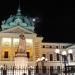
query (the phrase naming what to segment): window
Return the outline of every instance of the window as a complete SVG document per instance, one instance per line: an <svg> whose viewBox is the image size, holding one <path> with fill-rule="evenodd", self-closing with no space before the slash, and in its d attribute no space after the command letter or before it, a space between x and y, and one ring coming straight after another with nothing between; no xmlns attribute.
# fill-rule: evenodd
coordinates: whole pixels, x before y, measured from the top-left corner
<svg viewBox="0 0 75 75"><path fill-rule="evenodd" d="M57 66L57 71L60 72L60 66Z"/></svg>
<svg viewBox="0 0 75 75"><path fill-rule="evenodd" d="M42 54L43 57L46 57L46 54Z"/></svg>
<svg viewBox="0 0 75 75"><path fill-rule="evenodd" d="M30 58L30 54L31 53L27 52L27 57Z"/></svg>
<svg viewBox="0 0 75 75"><path fill-rule="evenodd" d="M63 62L67 61L67 58L64 54L62 57L62 61L65 61Z"/></svg>
<svg viewBox="0 0 75 75"><path fill-rule="evenodd" d="M43 47L44 48L45 48L44 44Z"/></svg>
<svg viewBox="0 0 75 75"><path fill-rule="evenodd" d="M4 53L4 58L8 58L8 52L6 50Z"/></svg>
<svg viewBox="0 0 75 75"><path fill-rule="evenodd" d="M46 66L42 66L42 72L45 73L46 73Z"/></svg>
<svg viewBox="0 0 75 75"><path fill-rule="evenodd" d="M58 48L58 46L55 47Z"/></svg>
<svg viewBox="0 0 75 75"><path fill-rule="evenodd" d="M53 73L53 66L50 66L50 75L54 74Z"/></svg>
<svg viewBox="0 0 75 75"><path fill-rule="evenodd" d="M73 61L73 56L74 55L70 54L70 60Z"/></svg>
<svg viewBox="0 0 75 75"><path fill-rule="evenodd" d="M52 48L52 46L49 47Z"/></svg>
<svg viewBox="0 0 75 75"><path fill-rule="evenodd" d="M63 48L66 48L64 45Z"/></svg>
<svg viewBox="0 0 75 75"><path fill-rule="evenodd" d="M53 61L53 54L50 54L50 61Z"/></svg>
<svg viewBox="0 0 75 75"><path fill-rule="evenodd" d="M60 56L61 55L57 54L57 61L60 61Z"/></svg>

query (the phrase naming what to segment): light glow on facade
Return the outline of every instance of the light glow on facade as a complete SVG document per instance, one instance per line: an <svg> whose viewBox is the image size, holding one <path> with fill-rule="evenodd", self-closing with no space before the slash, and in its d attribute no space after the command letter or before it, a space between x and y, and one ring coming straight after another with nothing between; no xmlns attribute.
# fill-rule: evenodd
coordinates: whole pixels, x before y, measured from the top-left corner
<svg viewBox="0 0 75 75"><path fill-rule="evenodd" d="M27 52L29 52L31 60L32 60L33 56L33 40L31 39L26 39L26 48Z"/></svg>
<svg viewBox="0 0 75 75"><path fill-rule="evenodd" d="M2 38L2 46L11 46L11 38Z"/></svg>
<svg viewBox="0 0 75 75"><path fill-rule="evenodd" d="M16 47L19 45L19 38L14 38L13 41L13 46Z"/></svg>
<svg viewBox="0 0 75 75"><path fill-rule="evenodd" d="M26 39L26 42L30 44L32 44L32 39Z"/></svg>

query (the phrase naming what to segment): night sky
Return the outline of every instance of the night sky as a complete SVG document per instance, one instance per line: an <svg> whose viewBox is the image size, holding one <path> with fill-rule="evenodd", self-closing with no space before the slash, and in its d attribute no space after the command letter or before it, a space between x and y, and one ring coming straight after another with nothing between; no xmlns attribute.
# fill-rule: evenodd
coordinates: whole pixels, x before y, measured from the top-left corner
<svg viewBox="0 0 75 75"><path fill-rule="evenodd" d="M74 2L68 1L68 2L64 0L63 1L51 0L21 0L20 2L22 13L23 15L27 15L33 17L39 17L39 21L40 21L37 25L36 23L36 27L35 31L39 36L43 36L44 38L43 42L44 41L49 42L70 42L75 43L75 8L74 4L75 6ZM0 0L0 24L2 20L6 19L12 14L16 14L16 13L18 6L19 3L18 0Z"/></svg>

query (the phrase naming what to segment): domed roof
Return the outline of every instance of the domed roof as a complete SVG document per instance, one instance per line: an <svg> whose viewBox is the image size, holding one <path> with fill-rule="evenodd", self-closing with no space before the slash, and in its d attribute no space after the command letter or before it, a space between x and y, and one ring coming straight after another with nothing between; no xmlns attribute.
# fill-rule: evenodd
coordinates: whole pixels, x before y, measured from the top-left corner
<svg viewBox="0 0 75 75"><path fill-rule="evenodd" d="M26 28L26 27L28 28L29 27L30 28L31 27L32 30L34 28L34 22L33 22L33 19L31 17L28 17L28 16L24 16L21 14L21 11L20 8L18 8L17 13L16 15L10 15L10 17L6 21L4 20L4 21L2 21L2 25L1 26L2 27L2 30L9 29L10 28L18 25L21 26L21 27ZM32 31L33 31L33 30Z"/></svg>

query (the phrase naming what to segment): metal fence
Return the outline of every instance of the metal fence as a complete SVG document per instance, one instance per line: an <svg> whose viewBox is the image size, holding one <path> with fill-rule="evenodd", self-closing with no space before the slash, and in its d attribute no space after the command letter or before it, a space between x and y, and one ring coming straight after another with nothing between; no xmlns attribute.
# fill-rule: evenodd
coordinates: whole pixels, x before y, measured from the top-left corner
<svg viewBox="0 0 75 75"><path fill-rule="evenodd" d="M19 67L19 68L12 67L8 68L7 67L5 68L1 67L3 68L0 68L0 75L24 75L22 74L26 73L26 75L61 75L61 73L65 73L60 69L61 70L53 69L54 70L48 69L39 69L41 68L37 69L39 68L33 68L35 69L27 68L29 69ZM71 73L71 71L70 71L66 74ZM75 72L75 71L74 70L74 72ZM72 73L73 73L73 72L72 71Z"/></svg>
<svg viewBox="0 0 75 75"><path fill-rule="evenodd" d="M22 68L18 67L20 68L16 68L12 67L10 68L0 68L0 75L23 75L24 73L28 74L28 69Z"/></svg>
<svg viewBox="0 0 75 75"><path fill-rule="evenodd" d="M0 75L24 75L22 74L26 73L26 75L51 75L49 73L49 69L45 69L47 70L44 69L40 69L34 68L35 69L27 68L29 69L23 68L19 68L21 67L17 68L13 67L9 68L5 67L7 68L0 68Z"/></svg>

